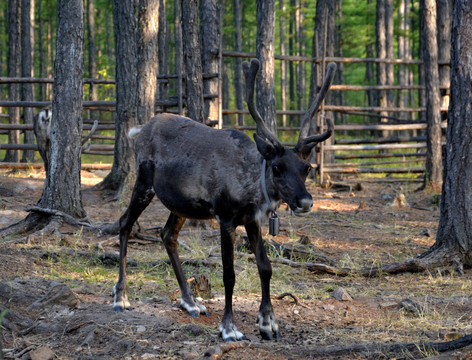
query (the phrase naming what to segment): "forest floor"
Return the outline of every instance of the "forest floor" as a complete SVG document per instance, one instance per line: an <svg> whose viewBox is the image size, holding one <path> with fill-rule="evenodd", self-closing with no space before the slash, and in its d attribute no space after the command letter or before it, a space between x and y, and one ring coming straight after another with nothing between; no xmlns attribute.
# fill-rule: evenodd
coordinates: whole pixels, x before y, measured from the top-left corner
<svg viewBox="0 0 472 360"><path fill-rule="evenodd" d="M275 261L283 256L275 250L268 251L273 260L272 301L282 337L279 341L262 341L255 323L260 300L260 284L253 256L239 244L235 258L236 280L234 307L236 324L250 341L224 344L217 335L224 304L218 229L215 223L209 223L206 227L185 225L181 234L180 254L189 278L205 275L211 285L211 293L202 288L202 301L210 312L210 317L192 318L178 308L178 286L162 243L152 240L158 237L155 227L164 225L168 212L156 198L138 221L146 239L131 239L128 251L129 263L128 268L131 311L117 313L112 310L112 289L118 275L116 256L119 252L117 236L106 236L65 225L53 236L12 237L0 240L0 308L10 311L4 316L0 336L4 359L197 359L205 357L246 360L253 359L412 359L423 358L446 359L472 359L472 347L467 347L439 354L426 344L454 340L472 333L472 270L466 270L463 276L442 269L418 274L408 273L367 278L357 274L356 269L412 258L428 249L434 242L439 215L437 196L414 191L418 184L394 183L374 183L359 179L344 179L342 183L352 186L324 189L310 184L309 189L314 199L314 209L308 217L294 217L283 206L279 212L282 232L273 238L263 229L264 238L301 250L293 262L321 262L320 257L330 260L335 267L353 269L353 274L344 277L311 272L305 267L295 267ZM0 173L0 229L27 216L25 209L36 204L42 193L44 172L34 171L14 174ZM92 224L115 222L127 205L128 192L123 194L123 200L111 201L107 195L91 189L105 174L82 172L83 203ZM335 300L332 292L342 287L353 299ZM402 192L408 204L395 207L394 200ZM393 346L407 343L425 343L417 348ZM308 237L310 244L301 245L298 241L302 237ZM245 230L237 228L242 244ZM284 292L294 295L279 298Z"/></svg>

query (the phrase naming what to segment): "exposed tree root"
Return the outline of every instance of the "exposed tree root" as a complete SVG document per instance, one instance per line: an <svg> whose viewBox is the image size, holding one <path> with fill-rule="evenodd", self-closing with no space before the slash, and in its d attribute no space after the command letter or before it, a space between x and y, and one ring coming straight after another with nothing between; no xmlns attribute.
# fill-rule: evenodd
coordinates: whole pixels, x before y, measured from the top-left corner
<svg viewBox="0 0 472 360"><path fill-rule="evenodd" d="M297 353L300 355L306 354L306 356L312 358L339 357L348 355L375 354L383 354L389 358L394 358L403 355L407 355L412 358L420 358L432 352L436 352L441 353L456 350L468 346L472 344L472 335L468 335L455 340L444 342L420 342L412 343L382 344L363 344L344 346L336 346L301 348L297 349ZM256 343L255 347L260 347Z"/></svg>
<svg viewBox="0 0 472 360"><path fill-rule="evenodd" d="M287 265L296 268L305 268L314 273L334 275L343 277L353 275L368 277L375 277L387 274L396 274L408 272L413 273L417 273L422 272L440 267L449 266L454 266L455 273L463 274L463 266L459 254L451 249L443 248L438 248L434 250L421 255L417 258L391 263L362 268L360 269L339 268L321 263L299 262L283 258L270 258L271 263L277 263ZM248 256L253 260L255 259L253 255L240 252L234 253L241 256Z"/></svg>
<svg viewBox="0 0 472 360"><path fill-rule="evenodd" d="M35 236L45 236L55 234L60 236L59 229L63 224L65 222L73 226L74 226L89 230L97 230L98 228L90 224L89 220L87 218L81 219L77 219L70 215L58 210L42 208L37 205L25 210L31 212L23 220L0 230L0 239L5 239L10 236L15 237L30 235Z"/></svg>
<svg viewBox="0 0 472 360"><path fill-rule="evenodd" d="M48 216L62 217L65 221L71 225L75 226L88 227L86 228L92 227L87 217L86 217L82 219L77 219L72 216L65 213L61 211L52 209L44 208L38 206L34 206L27 209L25 210L28 212L37 212L43 214L50 215Z"/></svg>
<svg viewBox="0 0 472 360"><path fill-rule="evenodd" d="M21 236L33 233L42 229L49 223L49 216L45 217L37 213L29 213L27 217L19 222L2 229L0 229L0 239L5 239L11 236Z"/></svg>
<svg viewBox="0 0 472 360"><path fill-rule="evenodd" d="M344 346L308 347L300 347L296 349L296 356L306 356L306 358L328 358L365 355L381 356L382 353L384 357L393 358L406 355L415 358L420 358L432 352L442 353L463 348L472 344L472 335L468 335L455 340L444 342L426 342L387 344L360 344ZM240 342L233 342L220 344L206 351L203 358L219 359L230 351L249 347L267 350L270 352L274 350L273 344L265 343L252 343L245 341Z"/></svg>

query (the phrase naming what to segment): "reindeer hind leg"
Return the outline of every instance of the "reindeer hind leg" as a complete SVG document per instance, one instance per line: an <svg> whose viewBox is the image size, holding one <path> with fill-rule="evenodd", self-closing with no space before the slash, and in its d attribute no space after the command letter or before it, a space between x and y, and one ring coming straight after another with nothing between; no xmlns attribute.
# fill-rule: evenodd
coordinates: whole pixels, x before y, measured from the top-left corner
<svg viewBox="0 0 472 360"><path fill-rule="evenodd" d="M199 317L200 314L204 314L209 317L209 313L207 310L192 294L188 286L185 275L182 268L177 248L178 244L178 234L186 219L171 213L161 234L164 243L170 260L174 270L181 292L181 296L180 307L186 311L193 317Z"/></svg>
<svg viewBox="0 0 472 360"><path fill-rule="evenodd" d="M120 253L119 276L118 281L114 287L113 296L114 294L114 301L113 310L121 312L130 307L126 278L127 244L130 233L134 224L144 210L151 202L155 194L152 186L152 182L154 171L154 164L149 161L140 164L138 171L136 182L134 186L130 203L126 211L121 217L119 221L120 231Z"/></svg>

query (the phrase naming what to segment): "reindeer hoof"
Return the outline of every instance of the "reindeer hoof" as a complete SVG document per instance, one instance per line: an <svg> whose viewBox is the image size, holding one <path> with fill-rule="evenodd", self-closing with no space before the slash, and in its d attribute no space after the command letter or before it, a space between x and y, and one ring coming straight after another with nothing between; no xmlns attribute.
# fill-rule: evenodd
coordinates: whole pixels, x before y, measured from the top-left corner
<svg viewBox="0 0 472 360"><path fill-rule="evenodd" d="M275 317L272 311L264 315L263 316L260 310L257 315L257 323L259 324L259 328L261 336L264 340L280 340L281 336L278 325L275 319Z"/></svg>
<svg viewBox="0 0 472 360"><path fill-rule="evenodd" d="M114 311L119 312L124 312L124 310L122 306L114 305L113 308Z"/></svg>
<svg viewBox="0 0 472 360"><path fill-rule="evenodd" d="M245 334L241 333L233 323L232 323L225 325L221 324L219 328L219 333L223 340L223 341L228 342L248 340L244 335Z"/></svg>
<svg viewBox="0 0 472 360"><path fill-rule="evenodd" d="M182 309L188 312L191 317L198 318L201 314L203 315L210 316L210 315L208 311L204 305L203 305L197 300L193 298L193 304L184 300L185 299L181 299L179 306Z"/></svg>
<svg viewBox="0 0 472 360"><path fill-rule="evenodd" d="M113 310L117 312L124 312L124 310L129 309L131 308L126 291L122 290L118 290L118 288L116 284L113 289L114 302L113 305Z"/></svg>

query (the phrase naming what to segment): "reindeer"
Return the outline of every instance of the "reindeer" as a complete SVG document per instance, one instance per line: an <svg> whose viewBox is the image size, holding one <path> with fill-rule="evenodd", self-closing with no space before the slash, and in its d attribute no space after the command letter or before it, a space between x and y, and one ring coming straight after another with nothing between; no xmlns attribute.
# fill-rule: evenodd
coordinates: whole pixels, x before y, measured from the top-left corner
<svg viewBox="0 0 472 360"><path fill-rule="evenodd" d="M49 163L48 158L50 143L51 126L52 112L52 106L48 106L40 110L38 114L34 116L33 121L33 129L36 139L39 152L43 160L46 173L48 170L48 165ZM96 119L93 124L92 128L85 138L81 142L82 147L81 151L87 150L91 143L87 144L86 143L96 131L98 126L98 122Z"/></svg>
<svg viewBox="0 0 472 360"><path fill-rule="evenodd" d="M333 129L332 121L328 120L328 130L321 135L307 136L309 124L331 84L336 68L336 64L330 64L323 87L304 118L297 145L292 149L283 146L267 127L254 105L254 84L260 61L253 59L251 65L244 63L248 108L257 125L258 134L254 134L255 143L243 132L235 130L217 130L182 116L170 114L159 114L142 127L130 129L129 136L136 136L136 151L137 177L129 206L119 220L120 230L120 260L118 281L114 287L114 310L121 312L130 308L126 277L127 242L133 225L155 195L171 211L161 236L175 273L180 288L181 298L179 306L193 317L197 317L201 314L209 315L205 306L196 300L189 289L180 261L177 249L177 237L186 219L203 219L216 218L220 226L225 302L224 313L219 331L224 341L234 341L246 339L234 324L232 297L235 280L235 274L233 262L235 230L237 226L244 225L256 260L261 283L262 298L257 318L262 339L279 339L280 335L270 298L270 283L272 269L265 250L261 233L261 225L276 208L280 201L286 202L295 215L302 216L309 213L313 205L312 198L304 184L311 167L307 159L315 145L331 136Z"/></svg>

